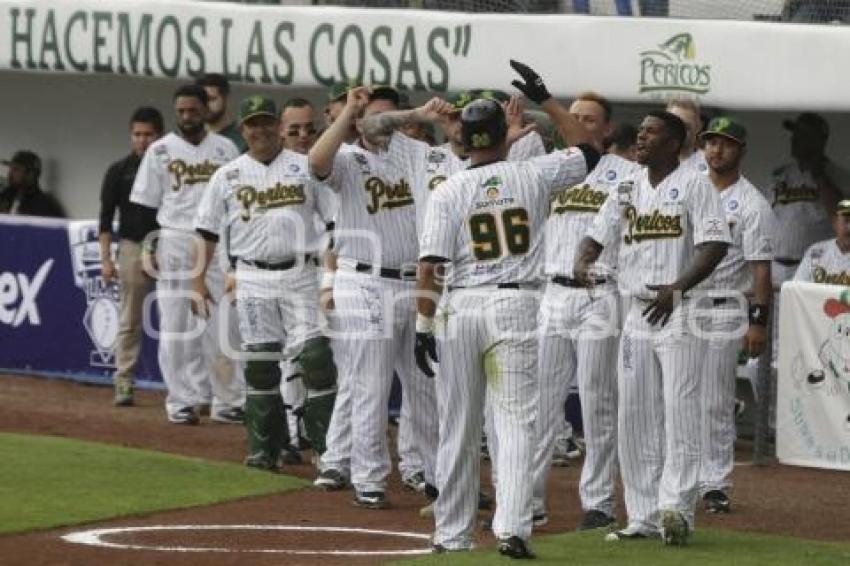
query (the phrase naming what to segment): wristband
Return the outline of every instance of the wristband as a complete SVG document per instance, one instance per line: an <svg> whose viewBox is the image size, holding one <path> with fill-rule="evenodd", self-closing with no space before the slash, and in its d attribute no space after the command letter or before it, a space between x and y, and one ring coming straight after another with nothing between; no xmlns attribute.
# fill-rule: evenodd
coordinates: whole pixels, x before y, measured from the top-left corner
<svg viewBox="0 0 850 566"><path fill-rule="evenodd" d="M769 308L765 305L750 305L748 312L748 317L750 325L766 326L768 320Z"/></svg>
<svg viewBox="0 0 850 566"><path fill-rule="evenodd" d="M418 312L416 319L416 332L417 334L421 333L432 334L434 330L434 317L429 317Z"/></svg>
<svg viewBox="0 0 850 566"><path fill-rule="evenodd" d="M325 270L322 275L320 286L320 290L329 289L333 288L334 284L335 276L335 271Z"/></svg>

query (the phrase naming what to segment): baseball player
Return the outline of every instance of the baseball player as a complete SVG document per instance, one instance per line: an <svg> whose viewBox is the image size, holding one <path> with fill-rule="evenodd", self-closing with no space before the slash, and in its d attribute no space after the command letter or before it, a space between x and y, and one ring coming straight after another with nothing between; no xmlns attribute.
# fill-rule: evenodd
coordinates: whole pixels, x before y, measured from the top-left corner
<svg viewBox="0 0 850 566"><path fill-rule="evenodd" d="M310 102L302 98L292 98L282 105L280 113L280 136L283 149L306 155L315 140L316 135L314 109ZM293 364L286 360L281 360L281 391L287 411L290 444L283 456L284 463L300 464L301 458L298 449L304 448L306 443L302 437L299 417L303 412L302 406L306 396L304 384L297 373L297 364ZM333 218L321 218L318 214L315 216L316 234L324 236L328 225L332 225ZM311 252L316 258L320 257L327 244L322 237Z"/></svg>
<svg viewBox="0 0 850 566"><path fill-rule="evenodd" d="M703 174L708 174L708 166L706 162L704 153L701 147L699 135L703 128L703 124L699 107L694 101L686 99L674 99L667 104L666 110L680 118L687 128L687 137L680 153L680 161L686 166L694 169Z"/></svg>
<svg viewBox="0 0 850 566"><path fill-rule="evenodd" d="M808 247L831 236L829 225L837 203L850 189L850 180L846 171L839 167L824 154L829 135L829 125L823 117L814 113L802 113L794 120L783 121L783 127L791 132L791 151L794 161L781 166L774 171L765 194L782 229L777 232L772 269L773 286L777 291L774 296L774 312L779 312L781 299L779 291L783 282L793 278L799 269L800 261ZM773 354L774 362L778 357L778 323L773 328Z"/></svg>
<svg viewBox="0 0 850 566"><path fill-rule="evenodd" d="M688 291L711 274L724 255L731 238L718 197L705 176L679 163L678 156L687 134L682 120L665 111L650 112L640 125L637 150L639 163L646 166L633 179L621 182L600 210L579 247L574 264L574 277L591 287L595 280L589 269L607 247L618 241L618 289L628 301L618 355L618 448L628 516L627 528L608 535L611 541L662 535L665 544L684 545L692 529L700 467L700 366L704 349L688 321L690 302Z"/></svg>
<svg viewBox="0 0 850 566"><path fill-rule="evenodd" d="M351 432L351 382L344 373L340 378L333 416L327 437L327 450L320 463L320 472L314 482L315 486L325 490L338 490L346 487L350 476ZM413 424L410 413L413 403L402 403L397 439L398 466L403 485L416 491L425 491L426 485L422 460L416 438L410 431ZM333 330L332 347L339 367L347 367L345 350L346 340L342 339L332 294L337 259L335 250L329 250L325 257L325 269L320 289L320 301L328 319L329 326ZM337 84L332 88L329 97L332 101L329 106L335 119L345 105L347 91L360 85L355 82ZM333 241L335 249L345 234L337 233ZM347 151L349 144L343 142L339 151ZM369 117L377 117L387 113L382 111ZM353 123L349 129L356 131Z"/></svg>
<svg viewBox="0 0 850 566"><path fill-rule="evenodd" d="M556 433L564 420L564 405L569 387L577 381L581 402L586 451L579 488L584 516L579 528L583 530L609 526L614 520L617 432L617 409L616 354L619 313L615 281L617 246L607 247L596 263L595 288L591 294L572 276L572 264L578 245L601 207L620 182L638 172L640 168L637 164L611 154L603 156L590 174L579 183L559 188L552 196L545 235L545 271L548 281L541 303L539 318L540 335L539 356L540 402L537 424L538 440L534 460L534 521L537 527L546 523L545 488L552 459ZM587 92L579 95L569 109L589 133L594 144L600 145L611 129L611 104L598 94Z"/></svg>
<svg viewBox="0 0 850 566"><path fill-rule="evenodd" d="M206 301L210 298L204 276L214 254L219 235L224 229L229 233L228 255L237 258L237 309L244 352L248 354L245 367L245 378L248 388L244 411L249 448L246 466L276 470L281 451L288 443L285 415L280 389L281 374L279 363L281 357L290 358L296 364L308 393L304 405L304 419L309 438L317 454L324 453L324 437L333 407L336 387L336 371L328 339L320 332L318 311L318 279L312 244L316 238L314 216L329 217L334 211L333 194L326 188L313 183L309 175L305 156L280 148L278 111L271 99L253 95L242 102L239 112L240 131L249 146L248 153L220 168L213 177L200 205L194 226L205 240L204 254L199 257L200 267L194 281L195 311L202 314L209 311Z"/></svg>
<svg viewBox="0 0 850 566"><path fill-rule="evenodd" d="M359 126L365 137L378 141L383 140L384 145L393 136L393 142L405 149L393 153L398 157L397 166L409 172L416 209L416 219L417 231L421 228L429 197L447 177L465 168L468 164L466 149L460 142L460 110L474 100L473 93L501 102L498 91L466 91L459 94L451 103L435 97L419 108L374 114L363 119ZM508 115L507 145L511 148L507 160L516 161L524 159L538 147L541 154L545 152L538 135L522 124L522 109L519 105L514 112ZM407 124L438 124L453 141L434 147L399 134L402 127ZM402 403L402 415L399 432L399 449L406 439L404 423L405 405ZM485 406L485 427L491 437L496 437L492 430L492 416ZM489 498L482 492L480 496L480 508L490 508ZM433 506L429 505L421 510L422 515L433 515ZM497 470L495 462L491 469L494 485L496 482ZM493 451L497 451L497 444L493 442ZM398 463L401 469L405 458ZM512 151L517 145L520 151Z"/></svg>
<svg viewBox="0 0 850 566"><path fill-rule="evenodd" d="M437 425L433 382L416 371L409 345L413 332L413 295L417 249L414 204L408 172L397 165L403 160L395 155L405 149L393 135L385 153L363 137L344 151L339 150L349 129L360 117L397 108L398 94L394 89L357 87L348 91L346 107L309 152L310 169L317 178L325 182L340 195L340 209L336 225L338 266L334 281L334 301L349 362L341 379L351 379L351 481L355 489L354 503L359 506L378 509L387 507L386 484L390 466L386 435L388 402L393 370L399 375L404 391L404 400L411 408L411 429L421 456L426 480L433 484L437 438ZM328 472L324 460L320 476Z"/></svg>
<svg viewBox="0 0 850 566"><path fill-rule="evenodd" d="M701 136L709 169L709 180L718 192L732 239L726 255L706 283L711 292L702 302L711 314L702 330L707 342L701 385L703 424L700 491L707 510L713 513L730 511L729 490L731 486L730 476L734 466L736 368L739 350L743 349L750 357L757 357L763 351L768 338L766 325L772 294L770 269L776 226L770 206L759 191L741 174L741 163L746 151L746 129L738 121L725 117L718 117L711 121ZM739 338L744 327L738 313L743 310L745 295L749 298L749 319L742 342Z"/></svg>
<svg viewBox="0 0 850 566"><path fill-rule="evenodd" d="M498 461L500 476L496 491L497 506L492 528L499 541L499 552L513 558L534 558L528 543L532 527L530 481L538 400L536 315L538 307L539 268L543 258L543 234L549 196L554 189L583 179L599 158L597 151L587 144L524 162L504 162L507 153L505 113L496 101L480 99L468 104L461 113L462 138L471 160L469 169L451 176L431 195L420 240L418 317L416 323L416 358L423 372L430 373L429 359L436 361L435 327L440 340L441 375L439 386L441 429L438 477L439 496L435 504L436 530L433 539L435 552L472 549L478 496L479 466L478 452L485 395L492 406L499 444ZM543 106L561 127L565 139L584 143L587 134L571 114L550 96L541 78L525 64L510 62L525 82L513 82L527 97ZM436 313L446 271L450 269L448 296Z"/></svg>
<svg viewBox="0 0 850 566"><path fill-rule="evenodd" d="M151 144L143 157L130 196L132 202L158 210L157 220L161 227L156 249L156 261L159 268L157 289L160 317L159 363L168 392L165 402L168 420L177 424L197 424L199 420L194 407L206 403L206 391L211 385L213 397L211 419L223 422L242 422L243 387L236 368L232 361L217 368L212 367L214 360L222 358L216 339L217 335L229 335L229 339L236 343L233 329L229 328L223 334L218 332L219 316L212 316L204 331L198 331L198 322L192 317L188 295L191 291L195 252L200 243L194 232L194 215L209 180L217 168L240 155L231 140L205 130L204 121L207 111L207 94L202 86L186 85L177 89L174 95L174 107L178 129ZM217 263L208 273L208 285L214 297L221 296L224 284L222 271Z"/></svg>
<svg viewBox="0 0 850 566"><path fill-rule="evenodd" d="M850 286L850 200L843 200L838 203L832 222L835 237L814 244L807 249L793 280L836 285Z"/></svg>

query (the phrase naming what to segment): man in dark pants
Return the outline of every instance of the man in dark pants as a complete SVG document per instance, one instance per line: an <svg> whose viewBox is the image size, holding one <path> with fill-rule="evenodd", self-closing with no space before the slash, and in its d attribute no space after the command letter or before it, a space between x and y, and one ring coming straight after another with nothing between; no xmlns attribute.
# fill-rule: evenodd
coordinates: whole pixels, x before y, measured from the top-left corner
<svg viewBox="0 0 850 566"><path fill-rule="evenodd" d="M102 277L107 284L120 276L120 297L121 303L120 326L116 344L116 371L113 377L115 388L114 403L119 406L131 406L133 402L133 374L139 355L142 336L141 322L144 298L151 289L152 280L142 269L142 243L148 233L159 228L156 219L156 210L130 202L129 195L143 155L150 144L161 136L163 129L163 118L159 111L150 107L141 107L134 112L129 122L131 154L110 165L102 184L99 235L99 239L102 267ZM119 210L119 239L117 262L117 271L111 255L112 237L112 227L116 209Z"/></svg>

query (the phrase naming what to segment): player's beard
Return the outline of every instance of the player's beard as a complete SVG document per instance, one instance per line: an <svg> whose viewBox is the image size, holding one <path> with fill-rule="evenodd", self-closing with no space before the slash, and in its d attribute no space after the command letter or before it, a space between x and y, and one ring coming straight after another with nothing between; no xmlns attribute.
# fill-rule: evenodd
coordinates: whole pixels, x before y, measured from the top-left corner
<svg viewBox="0 0 850 566"><path fill-rule="evenodd" d="M204 130L205 126L203 122L180 122L176 125L183 136L190 137L195 136L199 134Z"/></svg>

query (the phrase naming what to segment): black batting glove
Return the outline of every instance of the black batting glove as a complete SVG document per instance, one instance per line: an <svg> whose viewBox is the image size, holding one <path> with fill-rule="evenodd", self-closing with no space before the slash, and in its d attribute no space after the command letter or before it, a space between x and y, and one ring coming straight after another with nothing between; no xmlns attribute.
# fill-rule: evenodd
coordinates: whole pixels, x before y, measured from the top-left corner
<svg viewBox="0 0 850 566"><path fill-rule="evenodd" d="M420 370L429 378L433 378L435 374L429 363L429 358L435 362L439 361L437 356L436 347L436 341L433 333L427 332L416 332L415 345L414 351L416 363Z"/></svg>
<svg viewBox="0 0 850 566"><path fill-rule="evenodd" d="M551 97L540 75L528 66L515 60L510 60L510 65L520 76L525 82L517 80L512 81L512 85L522 92L527 98L540 105Z"/></svg>

